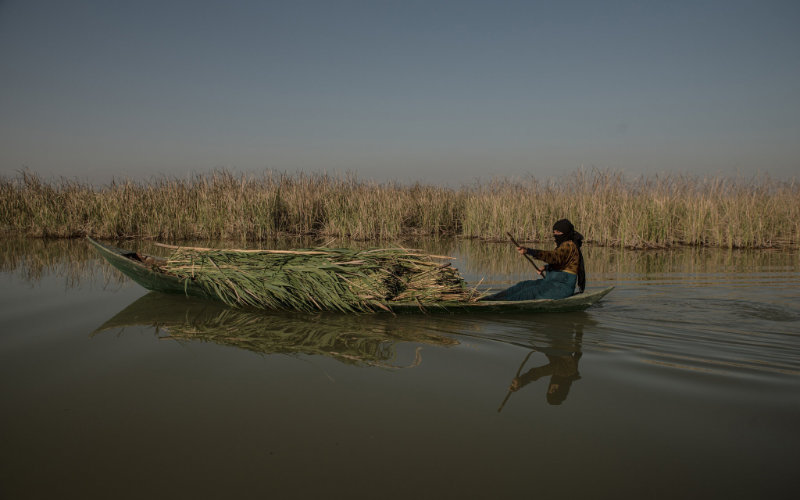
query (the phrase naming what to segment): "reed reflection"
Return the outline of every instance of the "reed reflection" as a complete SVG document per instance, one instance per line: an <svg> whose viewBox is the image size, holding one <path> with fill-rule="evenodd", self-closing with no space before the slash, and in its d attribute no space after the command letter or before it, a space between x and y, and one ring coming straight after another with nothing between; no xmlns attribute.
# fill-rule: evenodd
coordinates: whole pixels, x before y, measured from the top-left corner
<svg viewBox="0 0 800 500"><path fill-rule="evenodd" d="M531 339L532 350L527 354L523 360L510 384L505 398L498 409L498 413L502 410L512 394L541 379L549 377L545 397L547 402L551 405L561 405L566 399L574 382L581 379L578 365L582 355L581 349L584 325L593 322L582 315L576 317L579 320L571 323L568 328L564 328L564 322L553 324L551 330L536 333ZM533 354L542 354L547 362L523 371ZM537 356L542 363L541 356Z"/></svg>
<svg viewBox="0 0 800 500"><path fill-rule="evenodd" d="M414 321L407 321L401 317L366 315L268 313L260 311L234 309L218 303L195 298L151 292L132 303L96 329L92 336L108 331L124 331L125 327L138 326L153 327L159 340L183 342L205 342L234 347L262 354L319 355L330 357L344 363L359 366L375 366L387 368L406 368L421 364L421 345L416 346L412 361L401 363L397 350L401 344L410 343L437 346L456 346L459 341L447 336L434 334Z"/></svg>
<svg viewBox="0 0 800 500"><path fill-rule="evenodd" d="M656 250L634 250L596 246L588 243L582 248L588 266L586 271L596 277L615 277L627 275L646 275L654 273L696 273L784 271L797 268L798 251L796 247L767 250L739 250L699 247L680 247ZM533 276L533 271L529 263L519 257L514 246L507 242L488 242L477 240L457 240L449 247L437 248L437 253L457 256L454 265L465 274L483 276Z"/></svg>
<svg viewBox="0 0 800 500"><path fill-rule="evenodd" d="M584 258L591 263L588 270L594 281L625 276L640 276L655 273L677 273L762 272L796 270L798 265L798 251L796 247L779 250L735 250L712 248L680 247L662 250L640 251L598 247L587 243L584 247ZM98 256L83 239L63 240L9 237L0 239L0 272L15 273L26 281L34 283L48 275L66 275L68 288L77 287L100 276L107 282L121 283L128 280ZM502 277L504 284L532 274L532 268L524 259L520 259L511 243L429 238L382 244L421 249L429 253L455 256L453 265L469 278L470 284L476 284L485 277L484 286L500 286L492 281ZM382 242L359 242L345 239L317 240L306 238L268 240L257 244L237 244L230 242L201 240L181 242L189 246L288 249L323 245L347 248L369 248L381 246ZM154 255L165 255L165 250L146 240L115 242L116 246Z"/></svg>

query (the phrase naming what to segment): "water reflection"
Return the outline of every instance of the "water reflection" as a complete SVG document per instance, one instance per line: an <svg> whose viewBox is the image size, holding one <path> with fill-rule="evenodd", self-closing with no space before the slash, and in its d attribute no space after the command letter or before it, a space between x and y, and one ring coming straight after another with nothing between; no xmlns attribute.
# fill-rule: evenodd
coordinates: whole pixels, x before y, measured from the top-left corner
<svg viewBox="0 0 800 500"><path fill-rule="evenodd" d="M544 325L540 324L534 330L529 341L532 349L524 358L510 384L505 398L498 409L500 413L512 394L545 377L549 377L546 393L546 401L552 405L561 405L566 399L573 383L581 378L578 368L579 362L582 356L581 346L583 337L584 326L588 323L595 323L582 313L549 325L545 318ZM543 355L547 362L530 368L523 373L523 368L527 366L529 361L534 354ZM541 356L537 356L540 362L544 361ZM546 328L543 332L541 326Z"/></svg>
<svg viewBox="0 0 800 500"><path fill-rule="evenodd" d="M96 273L100 273L105 281L123 282L129 279L108 264L84 239L49 239L10 237L0 239L0 272L17 273L23 280L34 283L49 275L66 276L68 287L78 287L83 282L91 281L96 278ZM151 255L164 256L169 255L169 250L157 245L152 241L142 240L124 240L114 242L114 246L134 251L140 251ZM313 245L312 240L296 238L271 241L262 243L258 248L285 249ZM187 244L209 247L231 247L230 242L210 241L200 241Z"/></svg>
<svg viewBox="0 0 800 500"><path fill-rule="evenodd" d="M206 342L239 348L262 354L317 355L328 356L346 364L392 368L414 367L422 363L421 346L414 349L413 360L403 363L399 361L398 348L401 344L408 343L442 346L454 346L459 342L448 336L436 334L418 324L389 316L271 313L230 308L218 303L194 298L151 292L132 303L98 328L92 335L107 331L123 331L128 326L151 326L160 340L172 340L180 342Z"/></svg>
<svg viewBox="0 0 800 500"><path fill-rule="evenodd" d="M587 265L587 274L595 277L602 276L616 277L650 275L654 273L689 273L766 272L783 272L798 269L798 248L763 250L737 250L714 248L680 247L660 250L632 250L585 245L583 250ZM533 276L533 270L529 263L519 257L512 245L505 243L494 243L469 240L453 242L451 248L437 250L458 257L457 268L471 275L482 275ZM524 244L539 248L549 248L550 242Z"/></svg>
<svg viewBox="0 0 800 500"><path fill-rule="evenodd" d="M664 250L636 251L585 245L584 250L591 287L597 285L599 280L617 279L666 273L696 274L703 273L727 273L784 272L798 270L798 249L770 250L737 250L683 247ZM263 243L250 247L282 249L321 245L360 248L399 245L441 255L455 256L454 265L474 284L485 278L491 282L499 278L502 283L532 276L532 267L518 255L511 244L485 242L478 240L432 239L398 242L356 242L344 240L319 240L288 238ZM98 269L103 275L119 281L127 280L120 273L106 264L84 240L51 240L23 238L0 238L0 272L16 272L28 281L34 282L49 274L68 274L68 286L78 286L82 280L91 280ZM166 257L169 251L149 241L128 240L114 243L118 247ZM248 247L247 244L236 245L229 242L198 241L183 244L210 247Z"/></svg>
<svg viewBox="0 0 800 500"><path fill-rule="evenodd" d="M89 247L82 241L15 238L0 238L0 272L18 272L24 281L35 282L48 275L65 275L68 279L68 285L77 285L81 279L91 279L93 271L92 266L89 265L93 256Z"/></svg>

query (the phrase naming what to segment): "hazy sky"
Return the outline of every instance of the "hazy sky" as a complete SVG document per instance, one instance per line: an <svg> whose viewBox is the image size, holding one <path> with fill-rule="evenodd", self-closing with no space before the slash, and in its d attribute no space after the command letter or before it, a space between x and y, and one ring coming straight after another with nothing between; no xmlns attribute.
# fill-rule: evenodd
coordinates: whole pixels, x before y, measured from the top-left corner
<svg viewBox="0 0 800 500"><path fill-rule="evenodd" d="M290 172L356 172L360 178L459 183L494 176L555 176L591 166L634 174L660 172L786 177L800 176L800 1L601 1L435 1L338 1L0 0L0 175L12 176L24 166L37 173L101 182L117 177L184 176L222 166L240 173L267 168Z"/></svg>

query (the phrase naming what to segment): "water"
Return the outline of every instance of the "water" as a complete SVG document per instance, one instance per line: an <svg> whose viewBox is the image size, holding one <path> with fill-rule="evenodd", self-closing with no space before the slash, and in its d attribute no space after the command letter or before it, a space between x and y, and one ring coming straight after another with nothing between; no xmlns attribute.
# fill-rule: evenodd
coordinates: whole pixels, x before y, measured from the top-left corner
<svg viewBox="0 0 800 500"><path fill-rule="evenodd" d="M4 242L0 248L0 383L3 405L0 415L0 497L5 498L219 498L339 498L528 498L536 496L599 498L789 498L799 484L794 457L800 441L800 260L797 252L689 250L641 253L587 248L590 287L618 286L600 305L580 313L484 315L419 315L255 314L185 297L150 294L123 278L94 256L84 242ZM416 243L429 250L452 255L469 280L498 288L531 276L528 264L504 245L462 241Z"/></svg>

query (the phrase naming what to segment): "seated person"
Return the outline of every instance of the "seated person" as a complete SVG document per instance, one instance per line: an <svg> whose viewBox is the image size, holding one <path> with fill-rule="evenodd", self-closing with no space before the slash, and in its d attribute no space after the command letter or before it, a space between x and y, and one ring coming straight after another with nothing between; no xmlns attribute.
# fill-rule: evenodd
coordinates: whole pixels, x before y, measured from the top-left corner
<svg viewBox="0 0 800 500"><path fill-rule="evenodd" d="M544 279L522 281L507 289L484 298L481 300L500 301L508 301L542 299L556 299L565 298L574 294L576 282L581 294L585 288L585 272L581 249L583 236L575 230L571 222L565 218L556 222L553 227L553 234L556 244L555 250L542 250L523 247L517 247L518 252L522 255L529 255L548 264L540 273Z"/></svg>

